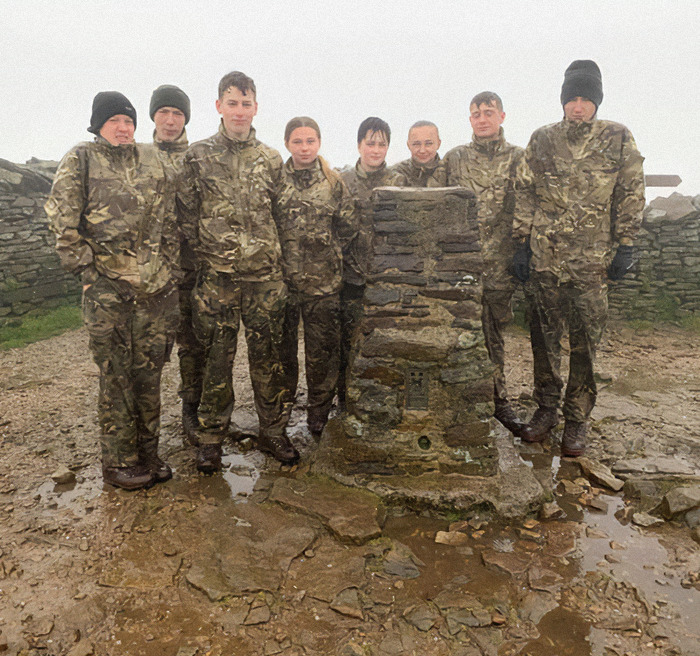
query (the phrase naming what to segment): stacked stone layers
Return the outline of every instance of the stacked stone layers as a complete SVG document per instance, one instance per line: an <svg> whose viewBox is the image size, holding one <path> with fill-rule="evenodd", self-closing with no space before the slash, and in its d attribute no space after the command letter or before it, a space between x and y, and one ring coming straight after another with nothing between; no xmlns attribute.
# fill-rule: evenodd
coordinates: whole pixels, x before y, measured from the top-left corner
<svg viewBox="0 0 700 656"><path fill-rule="evenodd" d="M669 198L659 198L651 202L645 211L643 225L635 242L638 261L632 271L621 281L612 285L609 297L611 319L669 320L687 314L700 312L700 195L693 198L674 194Z"/></svg>
<svg viewBox="0 0 700 656"><path fill-rule="evenodd" d="M432 471L473 475L491 475L497 472L497 455L490 431L493 389L492 368L485 349L481 324L481 257L474 196L470 191L457 187L437 189L402 189L387 187L374 190L374 226L373 263L365 296L365 313L354 349L348 386L347 411L342 420L343 430L342 461L334 465L346 474L419 474Z"/></svg>
<svg viewBox="0 0 700 656"><path fill-rule="evenodd" d="M36 314L71 301L77 301L80 296L79 285L75 278L61 269L59 259L55 251L55 238L48 228L43 206L51 186L50 175L27 167L21 167L0 159L0 325L30 314Z"/></svg>

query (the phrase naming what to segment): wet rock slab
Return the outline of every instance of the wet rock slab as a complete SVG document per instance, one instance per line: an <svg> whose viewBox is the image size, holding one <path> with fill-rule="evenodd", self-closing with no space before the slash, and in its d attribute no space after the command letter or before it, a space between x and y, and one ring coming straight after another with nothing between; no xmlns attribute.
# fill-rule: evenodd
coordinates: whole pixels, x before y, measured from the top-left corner
<svg viewBox="0 0 700 656"><path fill-rule="evenodd" d="M341 542L362 544L381 535L381 531L386 515L383 505L377 496L362 490L349 488L325 477L307 477L302 479L279 478L274 482L269 498L270 500L316 518Z"/></svg>
<svg viewBox="0 0 700 656"><path fill-rule="evenodd" d="M208 538L192 557L192 564L185 579L196 588L202 591L213 601L218 601L226 597L261 591L274 592L279 588L292 560L309 548L319 533L321 527L314 527L309 519L275 507L233 503L221 505L219 521L208 523Z"/></svg>

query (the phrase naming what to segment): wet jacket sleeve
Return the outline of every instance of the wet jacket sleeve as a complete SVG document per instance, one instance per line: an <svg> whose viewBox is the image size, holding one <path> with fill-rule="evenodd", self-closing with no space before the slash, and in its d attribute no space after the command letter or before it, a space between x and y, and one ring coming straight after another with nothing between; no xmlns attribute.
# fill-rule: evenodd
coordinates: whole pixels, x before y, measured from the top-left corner
<svg viewBox="0 0 700 656"><path fill-rule="evenodd" d="M56 248L63 268L72 273L78 274L93 262L94 254L90 246L81 234L80 227L83 214L87 201L86 179L87 173L86 167L87 157L85 152L80 153L79 146L66 153L57 170L49 197L45 205L45 209L51 230L56 234Z"/></svg>
<svg viewBox="0 0 700 656"><path fill-rule="evenodd" d="M352 242L356 238L359 228L359 214L355 202L346 185L340 178L337 183L337 193L340 198L338 209L334 218L334 228L344 254L348 253Z"/></svg>
<svg viewBox="0 0 700 656"><path fill-rule="evenodd" d="M611 225L613 242L619 245L631 246L641 226L645 200L645 190L643 170L643 158L639 152L631 134L626 130L623 140L621 166L613 192L611 211Z"/></svg>
<svg viewBox="0 0 700 656"><path fill-rule="evenodd" d="M198 227L201 204L201 199L197 177L197 169L191 153L187 153L184 158L182 168L179 174L175 199L177 219L182 238L187 243L185 247L189 252L196 248L198 240Z"/></svg>
<svg viewBox="0 0 700 656"><path fill-rule="evenodd" d="M534 175L529 163L532 150L532 141L519 160L515 169L514 182L514 191L515 203L513 219L513 237L516 242L522 242L529 239L532 228L536 205L537 204Z"/></svg>

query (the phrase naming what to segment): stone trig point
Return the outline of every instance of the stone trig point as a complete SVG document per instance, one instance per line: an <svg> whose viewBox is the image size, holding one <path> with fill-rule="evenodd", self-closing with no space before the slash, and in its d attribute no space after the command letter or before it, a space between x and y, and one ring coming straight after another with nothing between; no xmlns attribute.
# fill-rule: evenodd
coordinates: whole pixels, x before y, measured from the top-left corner
<svg viewBox="0 0 700 656"><path fill-rule="evenodd" d="M418 509L467 511L486 507L505 517L521 516L537 508L546 494L529 468L520 458L509 434L494 425L492 369L484 344L481 322L482 263L474 195L462 187L427 189L385 187L374 190L375 232L372 267L365 296L365 312L354 349L347 389L347 410L329 423L320 443L314 470L346 484L369 489L391 502Z"/></svg>

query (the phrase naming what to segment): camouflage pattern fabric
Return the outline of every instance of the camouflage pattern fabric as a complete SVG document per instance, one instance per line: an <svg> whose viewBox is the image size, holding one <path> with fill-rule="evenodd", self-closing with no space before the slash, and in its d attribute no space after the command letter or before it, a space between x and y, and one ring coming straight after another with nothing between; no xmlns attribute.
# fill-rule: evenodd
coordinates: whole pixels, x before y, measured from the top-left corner
<svg viewBox="0 0 700 656"><path fill-rule="evenodd" d="M377 172L367 172L361 167L359 159L355 166L340 173L341 177L347 186L357 208L359 224L357 235L344 259L343 280L340 296L340 317L341 325L340 362L338 380L338 396L340 403L345 403L346 373L348 369L352 340L363 314L363 298L367 275L369 271L374 231L373 227L374 223L371 195L374 188L389 185L390 172L385 163Z"/></svg>
<svg viewBox="0 0 700 656"><path fill-rule="evenodd" d="M160 386L162 369L171 352L177 321L177 288L171 285L154 294L136 295L130 284L96 274L94 281L83 293L83 317L89 336L90 350L99 369L98 419L101 430L102 463L104 467L123 467L137 464L141 454L157 453L160 429Z"/></svg>
<svg viewBox="0 0 700 656"><path fill-rule="evenodd" d="M299 368L298 359L298 330L300 319L303 319L304 329L305 367L308 392L307 414L310 424L317 423L324 425L328 418L337 385L339 365L340 315L340 302L338 293L322 296L305 294L297 292L290 292L285 316L282 353L285 376L286 404L287 418L292 410L296 395Z"/></svg>
<svg viewBox="0 0 700 656"><path fill-rule="evenodd" d="M478 217L484 267L482 282L485 290L515 291L516 282L511 274L510 267L516 246L512 233L515 209L515 187L518 165L523 155L523 149L506 142L502 127L498 139L489 141L474 136L471 143L454 148L446 154L428 184L429 187L452 186L463 186L473 191L478 199Z"/></svg>
<svg viewBox="0 0 700 656"><path fill-rule="evenodd" d="M390 170L390 185L401 187L427 187L429 182L440 163L440 158L438 154L432 162L424 165L416 163L412 158L407 159L392 166Z"/></svg>
<svg viewBox="0 0 700 656"><path fill-rule="evenodd" d="M494 378L494 401L506 402L508 399L505 374L505 351L504 330L513 319L512 304L513 291L508 290L484 290L482 297L482 325L486 346L490 360L495 365Z"/></svg>
<svg viewBox="0 0 700 656"><path fill-rule="evenodd" d="M363 170L358 159L355 167L341 172L340 176L347 187L358 211L359 222L358 233L344 259L343 281L355 285L364 285L369 271L372 248L374 220L371 195L374 188L389 185L391 176L385 164L377 171L369 173Z"/></svg>
<svg viewBox="0 0 700 656"><path fill-rule="evenodd" d="M193 294L193 322L196 335L204 347L205 359L197 436L201 444L221 444L228 428L235 401L232 382L232 370L237 346L239 326L242 320L245 327L249 366L256 410L259 418L261 436L276 437L285 433L283 372L281 362L282 329L286 299L286 288L283 281L252 282L243 280L232 274L204 268L200 273Z"/></svg>
<svg viewBox="0 0 700 656"><path fill-rule="evenodd" d="M596 348L602 336L607 315L607 295L606 270L617 245L631 245L641 223L644 200L643 160L629 131L621 124L596 119L582 123L565 120L539 129L532 136L519 171L518 210L514 224L515 236L529 241L533 252L528 294L534 304L531 310L531 340L535 364L535 399L542 405L557 407L563 385L560 374L560 341L568 323L570 348L570 371L563 410L565 419L581 423L588 417L596 401L596 388L593 376Z"/></svg>
<svg viewBox="0 0 700 656"><path fill-rule="evenodd" d="M45 207L51 230L56 234L56 246L63 268L76 274L93 266L99 274L126 282L141 294L155 293L171 283L173 276L179 275L179 234L172 209L173 195L164 171L153 146L137 144L113 146L101 137L96 137L95 142L78 144L66 154L59 165L50 194Z"/></svg>
<svg viewBox="0 0 700 656"><path fill-rule="evenodd" d="M290 157L285 166L274 210L282 249L284 277L290 289L308 295L325 295L339 292L342 280L343 256L358 232L357 210L347 188L338 175L333 181L326 179L318 158L310 169L295 170Z"/></svg>
<svg viewBox="0 0 700 656"><path fill-rule="evenodd" d="M462 186L474 191L478 200L478 217L484 265L482 307L482 325L489 357L496 368L494 375L494 397L496 401L507 401L505 373L504 329L512 319L512 297L518 283L512 276L510 268L516 245L512 235L515 206L515 192L516 172L523 155L523 149L508 143L501 127L497 140L485 140L474 136L471 143L454 148L447 153L427 186Z"/></svg>
<svg viewBox="0 0 700 656"><path fill-rule="evenodd" d="M563 383L560 372L561 358L561 342L568 324L570 352L569 361L569 375L563 408L564 419L580 423L587 419L596 402L597 390L594 378L594 370L596 349L602 337L607 317L607 285L582 285L572 281L561 284L551 273L534 272L526 285L530 308L529 313L532 349L534 360L534 398L540 406L559 407Z"/></svg>
<svg viewBox="0 0 700 656"><path fill-rule="evenodd" d="M94 143L83 143L70 150L59 166L46 207L51 229L57 236L57 250L65 269L83 275L83 317L89 335L91 352L100 372L98 415L101 431L102 464L105 468L136 465L141 454L157 452L160 416L160 380L162 368L170 353L177 321L177 291L174 284L178 273L179 236L174 218L172 194L164 169L153 147L138 145L113 146L99 136Z"/></svg>
<svg viewBox="0 0 700 656"><path fill-rule="evenodd" d="M184 156L183 177L177 193L178 213L184 235L193 248L197 258L211 270L234 274L239 280L256 281L282 280L280 244L272 214L272 204L281 175L282 161L278 152L257 141L253 127L247 140L230 139L221 125L216 135L191 145Z"/></svg>
<svg viewBox="0 0 700 656"><path fill-rule="evenodd" d="M204 360L204 349L196 338L192 324L192 293L196 280L196 265L193 251L188 242L182 239L180 251L180 263L183 274L179 287L179 302L180 318L177 331L178 356L181 381L179 394L185 403L198 403L201 395ZM175 141L161 141L157 139L155 131L153 137L155 146L168 175L173 181L173 186L176 190L181 181L184 154L188 147L186 129Z"/></svg>
<svg viewBox="0 0 700 656"><path fill-rule="evenodd" d="M587 280L597 285L604 277L617 245L631 245L640 227L645 200L644 191L643 160L628 129L621 124L603 120L579 123L565 120L540 128L531 137L519 174L520 184L517 191L518 212L514 222L514 235L521 240L528 239L533 252L531 266L535 271L552 273L560 282Z"/></svg>

